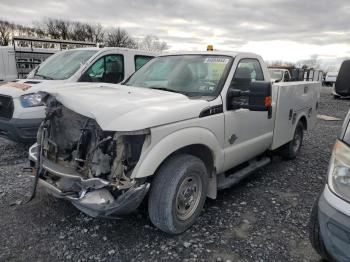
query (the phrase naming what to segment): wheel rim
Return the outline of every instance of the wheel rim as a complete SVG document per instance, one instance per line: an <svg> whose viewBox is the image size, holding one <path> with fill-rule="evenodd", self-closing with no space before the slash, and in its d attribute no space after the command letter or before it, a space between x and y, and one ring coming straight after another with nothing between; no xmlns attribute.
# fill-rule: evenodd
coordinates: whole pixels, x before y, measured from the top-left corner
<svg viewBox="0 0 350 262"><path fill-rule="evenodd" d="M176 199L176 214L179 220L185 220L192 216L195 212L199 204L201 198L202 192L202 182L198 175L190 175L185 178L182 182L179 188Z"/></svg>
<svg viewBox="0 0 350 262"><path fill-rule="evenodd" d="M298 152L298 151L300 148L302 140L302 135L300 129L301 128L297 129L295 135L294 134L293 145L293 150L294 152Z"/></svg>

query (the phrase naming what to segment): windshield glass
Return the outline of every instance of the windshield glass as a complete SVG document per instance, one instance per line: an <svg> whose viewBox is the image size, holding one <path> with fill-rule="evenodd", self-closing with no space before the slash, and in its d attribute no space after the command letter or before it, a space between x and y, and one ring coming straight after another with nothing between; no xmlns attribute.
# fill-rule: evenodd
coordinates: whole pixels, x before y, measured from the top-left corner
<svg viewBox="0 0 350 262"><path fill-rule="evenodd" d="M68 51L62 51L55 54L51 56L43 63L31 74L30 74L29 78L40 78L54 80L62 80L67 79L73 75L81 66L97 52L97 50L72 50Z"/></svg>
<svg viewBox="0 0 350 262"><path fill-rule="evenodd" d="M282 70L274 69L269 69L270 77L272 79L282 79L283 77L283 72Z"/></svg>
<svg viewBox="0 0 350 262"><path fill-rule="evenodd" d="M134 86L138 87L151 88L180 93L191 96L216 96L220 90L220 83L224 80L224 76L227 71L232 58L227 56L201 55L176 55L172 56L165 56L155 58L149 62L136 72L132 76L125 84L129 86Z"/></svg>

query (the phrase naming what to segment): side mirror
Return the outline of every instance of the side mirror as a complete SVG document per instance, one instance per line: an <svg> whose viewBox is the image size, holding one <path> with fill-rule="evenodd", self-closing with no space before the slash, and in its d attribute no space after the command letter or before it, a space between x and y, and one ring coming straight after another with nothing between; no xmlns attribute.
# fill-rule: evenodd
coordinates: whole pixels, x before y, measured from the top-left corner
<svg viewBox="0 0 350 262"><path fill-rule="evenodd" d="M252 82L251 87L249 93L248 105L248 109L252 111L268 111L271 109L272 99L271 94L272 96L272 86L270 82Z"/></svg>
<svg viewBox="0 0 350 262"><path fill-rule="evenodd" d="M270 82L255 81L257 82L251 82L249 91L243 91L235 89L229 89L227 97L228 105L228 109L235 109L244 108L248 109L252 111L268 111L270 117L272 100L271 96L272 92L272 86ZM243 97L247 97L249 99L242 99ZM242 100L245 102L246 103L242 103Z"/></svg>

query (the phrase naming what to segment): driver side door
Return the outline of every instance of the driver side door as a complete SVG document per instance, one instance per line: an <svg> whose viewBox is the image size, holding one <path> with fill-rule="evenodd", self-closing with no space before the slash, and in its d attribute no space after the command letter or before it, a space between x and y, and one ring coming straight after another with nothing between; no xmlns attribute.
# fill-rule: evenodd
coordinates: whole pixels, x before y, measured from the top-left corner
<svg viewBox="0 0 350 262"><path fill-rule="evenodd" d="M247 109L230 109L229 101L226 101L227 105L227 109L224 113L225 119L225 140L224 144L225 156L224 170L227 170L237 165L247 161L256 156L264 152L272 142L273 134L273 120L268 118L268 112L251 111ZM240 60L238 64L229 88L236 89L243 91L249 91L251 82L256 81L264 81L264 75L259 60L250 58ZM246 103L247 97L236 97L234 102Z"/></svg>

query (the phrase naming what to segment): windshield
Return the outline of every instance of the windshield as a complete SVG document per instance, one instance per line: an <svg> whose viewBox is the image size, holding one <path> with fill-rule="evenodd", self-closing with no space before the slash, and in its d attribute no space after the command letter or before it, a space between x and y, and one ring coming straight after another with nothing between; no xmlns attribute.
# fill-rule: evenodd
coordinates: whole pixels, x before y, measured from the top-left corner
<svg viewBox="0 0 350 262"><path fill-rule="evenodd" d="M132 76L125 84L131 86L158 89L173 92L181 93L190 96L216 96L220 91L222 81L223 82L229 67L232 58L225 56L203 55L176 55L172 56L165 56L155 58L149 62L136 72Z"/></svg>
<svg viewBox="0 0 350 262"><path fill-rule="evenodd" d="M270 77L272 79L282 79L283 77L283 72L282 70L274 69L269 69Z"/></svg>
<svg viewBox="0 0 350 262"><path fill-rule="evenodd" d="M34 72L30 74L28 78L40 78L52 80L62 80L67 79L73 75L81 66L97 52L97 50L72 50L68 51L62 51L55 54L51 56L37 68Z"/></svg>

